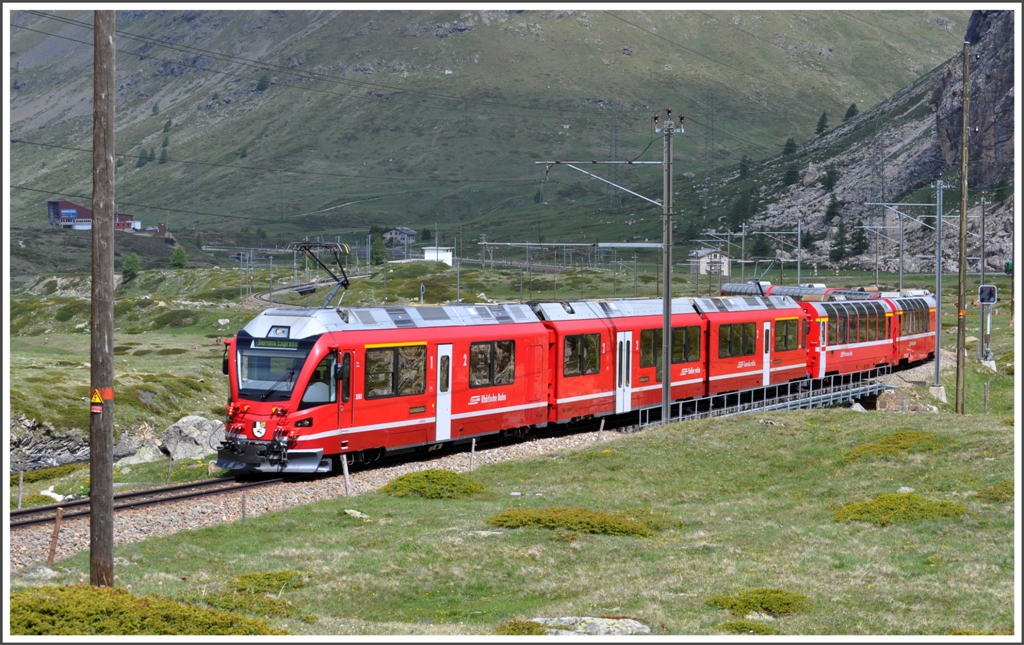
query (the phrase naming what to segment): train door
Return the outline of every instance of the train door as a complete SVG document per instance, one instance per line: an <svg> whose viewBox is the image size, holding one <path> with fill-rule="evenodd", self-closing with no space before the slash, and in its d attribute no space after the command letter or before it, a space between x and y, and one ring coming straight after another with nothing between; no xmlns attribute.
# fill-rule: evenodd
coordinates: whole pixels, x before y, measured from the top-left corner
<svg viewBox="0 0 1024 645"><path fill-rule="evenodd" d="M770 382L770 376L771 356L770 358L771 321L764 321L763 326L762 376L762 385L768 385Z"/></svg>
<svg viewBox="0 0 1024 645"><path fill-rule="evenodd" d="M339 403L338 412L338 424L340 428L350 427L354 424L352 392L353 351L341 350L339 354L339 365L337 382Z"/></svg>
<svg viewBox="0 0 1024 645"><path fill-rule="evenodd" d="M817 378L824 378L826 369L827 348L829 341L827 334L828 325L827 327L828 318L823 318L818 321L819 329L819 342L817 348L819 355L818 373Z"/></svg>
<svg viewBox="0 0 1024 645"><path fill-rule="evenodd" d="M617 333L616 376L615 396L616 406L616 414L631 411L631 377L632 335L630 331Z"/></svg>
<svg viewBox="0 0 1024 645"><path fill-rule="evenodd" d="M435 441L441 441L450 439L451 433L451 375L452 344L438 345L437 381L436 424Z"/></svg>

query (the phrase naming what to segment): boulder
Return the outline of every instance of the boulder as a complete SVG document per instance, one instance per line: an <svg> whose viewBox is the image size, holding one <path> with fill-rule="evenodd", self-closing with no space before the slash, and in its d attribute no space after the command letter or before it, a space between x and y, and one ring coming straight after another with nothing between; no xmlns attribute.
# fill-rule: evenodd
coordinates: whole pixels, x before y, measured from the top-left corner
<svg viewBox="0 0 1024 645"><path fill-rule="evenodd" d="M186 416L169 427L160 437L163 445L174 460L187 459L199 459L216 452L219 445L225 438L224 423L218 420L212 420L199 416Z"/></svg>

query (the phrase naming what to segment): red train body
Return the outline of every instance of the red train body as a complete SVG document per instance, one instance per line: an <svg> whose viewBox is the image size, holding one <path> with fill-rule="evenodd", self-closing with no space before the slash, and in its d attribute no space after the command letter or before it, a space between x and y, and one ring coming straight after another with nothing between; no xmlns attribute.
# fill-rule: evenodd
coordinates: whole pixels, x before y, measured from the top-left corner
<svg viewBox="0 0 1024 645"><path fill-rule="evenodd" d="M259 314L236 337L225 341L224 373L231 379L226 438L218 452L218 465L235 470L265 472L327 472L343 458L369 462L387 452L437 448L486 434L523 431L582 418L619 414L660 405L662 394L662 302L659 298L519 304L331 309L270 309ZM799 302L785 295L676 299L672 301L671 396L674 401L927 359L934 355L935 302L931 296L882 298L844 302Z"/></svg>

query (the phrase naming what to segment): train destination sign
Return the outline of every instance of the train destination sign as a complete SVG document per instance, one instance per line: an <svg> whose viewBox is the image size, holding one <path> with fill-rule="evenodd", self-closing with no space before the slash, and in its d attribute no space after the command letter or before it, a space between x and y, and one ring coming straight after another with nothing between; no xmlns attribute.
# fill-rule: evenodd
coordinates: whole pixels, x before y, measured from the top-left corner
<svg viewBox="0 0 1024 645"><path fill-rule="evenodd" d="M288 349L293 350L298 349L298 341L294 340L259 339L254 339L251 347L256 348Z"/></svg>

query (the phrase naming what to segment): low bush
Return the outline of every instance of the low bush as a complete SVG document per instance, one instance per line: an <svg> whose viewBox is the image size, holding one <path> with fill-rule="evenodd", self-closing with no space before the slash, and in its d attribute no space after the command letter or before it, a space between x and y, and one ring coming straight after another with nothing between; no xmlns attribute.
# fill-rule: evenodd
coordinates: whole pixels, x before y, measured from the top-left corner
<svg viewBox="0 0 1024 645"><path fill-rule="evenodd" d="M887 457L897 455L904 452L934 450L945 446L947 442L942 438L927 432L912 430L900 430L884 436L874 441L856 446L848 452L845 458L845 463L850 463L866 457Z"/></svg>
<svg viewBox="0 0 1024 645"><path fill-rule="evenodd" d="M259 593L271 593L278 594L287 589L297 589L305 586L305 580L300 572L293 570L282 570L271 572L259 572L237 575L234 580L234 590L238 592Z"/></svg>
<svg viewBox="0 0 1024 645"><path fill-rule="evenodd" d="M741 620L735 621L728 621L718 626L724 631L736 634L776 635L782 633L768 625L754 621Z"/></svg>
<svg viewBox="0 0 1024 645"><path fill-rule="evenodd" d="M123 589L94 587L89 585L74 585L62 587L49 586L33 587L10 595L10 634L15 635L101 635L122 636L145 635L285 635L289 632L273 628L263 621L215 609L202 609L163 599L133 595Z"/></svg>
<svg viewBox="0 0 1024 645"><path fill-rule="evenodd" d="M543 509L511 509L488 518L487 523L493 526L507 528L536 527L551 529L562 529L593 534L616 535L627 535L647 538L655 533L648 524L629 519L625 516L582 508L560 507Z"/></svg>
<svg viewBox="0 0 1024 645"><path fill-rule="evenodd" d="M813 605L805 595L776 588L759 588L743 591L734 595L720 594L707 599L706 603L713 607L730 610L734 615L742 616L752 612L757 612L775 617L787 615L810 610Z"/></svg>
<svg viewBox="0 0 1024 645"><path fill-rule="evenodd" d="M298 605L288 600L273 597L263 593L252 593L244 591L226 591L205 594L201 596L187 596L180 598L181 602L194 606L206 605L212 608L228 612L248 614L258 616L294 617L311 624L317 621L317 615L305 613Z"/></svg>
<svg viewBox="0 0 1024 645"><path fill-rule="evenodd" d="M483 486L469 477L445 470L439 469L430 469L422 471L411 473L396 478L380 489L383 493L397 497L412 496L417 496L430 499L447 499L464 498L483 491Z"/></svg>
<svg viewBox="0 0 1024 645"><path fill-rule="evenodd" d="M24 472L23 482L27 484L51 479L55 479L63 477L80 470L89 468L89 464L66 464L60 466ZM12 475L10 478L11 486L15 488L18 484L18 475Z"/></svg>
<svg viewBox="0 0 1024 645"><path fill-rule="evenodd" d="M188 350L181 348L164 348L155 351L157 355L174 355L186 353Z"/></svg>
<svg viewBox="0 0 1024 645"><path fill-rule="evenodd" d="M913 493L889 493L880 495L874 500L849 504L842 507L834 513L834 519L839 522L862 521L869 522L878 526L915 521L937 517L955 517L968 512L964 505L952 502L930 500Z"/></svg>
<svg viewBox="0 0 1024 645"><path fill-rule="evenodd" d="M981 489L977 491L977 497L982 500L993 502L1004 502L1013 501L1014 497L1014 482L1009 480L1005 480Z"/></svg>
<svg viewBox="0 0 1024 645"><path fill-rule="evenodd" d="M521 620L517 619L498 625L494 632L498 635L509 636L518 636L547 635L549 629L544 625L533 621Z"/></svg>
<svg viewBox="0 0 1024 645"><path fill-rule="evenodd" d="M154 325L158 327L168 326L177 328L190 326L196 323L198 313L188 310L172 310L156 316L153 320Z"/></svg>

